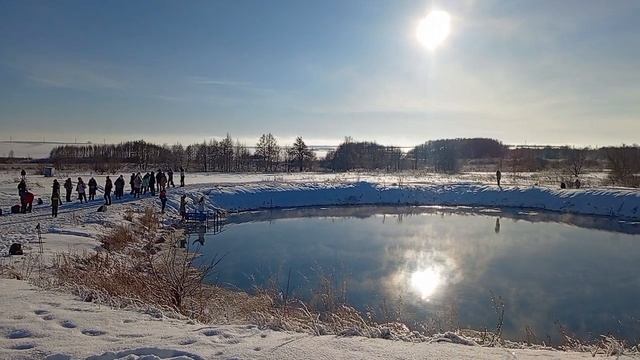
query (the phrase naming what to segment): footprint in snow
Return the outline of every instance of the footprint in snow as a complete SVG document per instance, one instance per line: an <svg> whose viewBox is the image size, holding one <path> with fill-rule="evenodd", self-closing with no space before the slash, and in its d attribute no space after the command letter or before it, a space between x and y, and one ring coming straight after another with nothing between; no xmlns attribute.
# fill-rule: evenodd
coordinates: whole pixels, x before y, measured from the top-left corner
<svg viewBox="0 0 640 360"><path fill-rule="evenodd" d="M80 332L83 334L89 336L99 336L107 334L105 333L107 332L98 329L94 329L90 328L91 329L85 329Z"/></svg>
<svg viewBox="0 0 640 360"><path fill-rule="evenodd" d="M18 329L10 332L6 335L7 340L8 339L19 339L32 337L33 335L29 330L23 329Z"/></svg>
<svg viewBox="0 0 640 360"><path fill-rule="evenodd" d="M33 312L37 315L44 315L49 314L49 311L45 310L38 309L40 310L36 310Z"/></svg>
<svg viewBox="0 0 640 360"><path fill-rule="evenodd" d="M20 344L16 344L11 347L11 349L16 350L26 350L33 349L36 345L33 343L22 343Z"/></svg>
<svg viewBox="0 0 640 360"><path fill-rule="evenodd" d="M195 339L188 338L190 339L184 339L179 342L180 345L190 345L195 343L198 341Z"/></svg>
<svg viewBox="0 0 640 360"><path fill-rule="evenodd" d="M58 353L60 354L53 354L48 356L43 359L45 360L70 360L72 359L70 355L64 354Z"/></svg>
<svg viewBox="0 0 640 360"><path fill-rule="evenodd" d="M54 320L55 318L55 316L51 314L50 314L43 316L42 319L45 320L49 321L50 320Z"/></svg>
<svg viewBox="0 0 640 360"><path fill-rule="evenodd" d="M76 328L77 326L73 321L69 320L63 320L60 324L62 327L70 329Z"/></svg>
<svg viewBox="0 0 640 360"><path fill-rule="evenodd" d="M222 335L226 337L227 334L223 334L223 332L217 329L207 329L203 331L202 330L202 334L208 337L213 336Z"/></svg>

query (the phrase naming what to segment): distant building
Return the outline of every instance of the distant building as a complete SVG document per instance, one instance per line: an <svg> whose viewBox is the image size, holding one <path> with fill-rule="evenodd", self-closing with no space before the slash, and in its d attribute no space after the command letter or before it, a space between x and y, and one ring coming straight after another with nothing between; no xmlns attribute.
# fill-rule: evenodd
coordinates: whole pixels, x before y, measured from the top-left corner
<svg viewBox="0 0 640 360"><path fill-rule="evenodd" d="M44 167L43 171L43 175L46 177L53 177L55 174L55 168L53 167Z"/></svg>

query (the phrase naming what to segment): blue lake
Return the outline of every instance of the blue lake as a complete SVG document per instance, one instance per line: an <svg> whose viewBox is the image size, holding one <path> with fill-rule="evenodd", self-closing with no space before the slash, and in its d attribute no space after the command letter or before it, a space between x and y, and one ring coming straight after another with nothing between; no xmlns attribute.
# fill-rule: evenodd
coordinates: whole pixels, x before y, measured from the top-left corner
<svg viewBox="0 0 640 360"><path fill-rule="evenodd" d="M257 286L276 286L284 291L289 277L290 294L313 302L320 278L328 279L337 293L358 309L372 312L380 322L400 319L417 328L420 324L493 329L497 320L491 298L500 297L505 305L505 337L513 339L525 339L525 327L539 341L558 338L560 326L582 339L591 339L607 333L636 342L640 336L640 230L639 224L603 218L489 209L406 207L342 207L338 208L280 210L232 215L220 234L199 234L205 238L201 249L203 261L226 253L213 282L251 292ZM190 236L190 246L198 245L198 233Z"/></svg>

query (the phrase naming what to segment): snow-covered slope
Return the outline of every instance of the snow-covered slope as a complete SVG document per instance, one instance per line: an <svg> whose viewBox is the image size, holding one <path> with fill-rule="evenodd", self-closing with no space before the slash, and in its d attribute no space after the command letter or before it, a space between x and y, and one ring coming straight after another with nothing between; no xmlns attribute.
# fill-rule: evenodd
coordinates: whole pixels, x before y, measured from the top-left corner
<svg viewBox="0 0 640 360"><path fill-rule="evenodd" d="M424 185L416 184L400 186L365 182L335 184L321 183L272 183L233 185L221 187L200 186L189 194L194 201L201 195L208 195L211 208L218 207L231 211L237 211L273 208L348 205L431 205L505 207L524 208L589 215L599 215L630 219L640 219L640 192L626 189L604 189L594 188L581 190L567 189L553 189L542 187L505 187L501 189L496 186L469 184ZM180 196L174 194L170 205L176 206Z"/></svg>

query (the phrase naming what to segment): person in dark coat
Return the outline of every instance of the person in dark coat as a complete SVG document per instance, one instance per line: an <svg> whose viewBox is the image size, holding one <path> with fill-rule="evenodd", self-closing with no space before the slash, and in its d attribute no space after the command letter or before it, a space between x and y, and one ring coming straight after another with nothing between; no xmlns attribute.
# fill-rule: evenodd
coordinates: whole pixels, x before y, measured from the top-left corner
<svg viewBox="0 0 640 360"><path fill-rule="evenodd" d="M156 174L156 183L158 187L158 190L161 190L160 185L161 187L161 182L163 175L160 169L159 169Z"/></svg>
<svg viewBox="0 0 640 360"><path fill-rule="evenodd" d="M18 189L18 193L21 198L27 190L27 187L26 182L23 178L18 185L17 187Z"/></svg>
<svg viewBox="0 0 640 360"><path fill-rule="evenodd" d="M175 185L173 179L173 171L170 167L167 171L167 175L168 179L167 186L175 187Z"/></svg>
<svg viewBox="0 0 640 360"><path fill-rule="evenodd" d="M69 178L65 181L64 186L66 193L66 202L71 202L71 196L73 188L72 180Z"/></svg>
<svg viewBox="0 0 640 360"><path fill-rule="evenodd" d="M180 187L184 187L185 185L185 171L183 167L181 165L180 170Z"/></svg>
<svg viewBox="0 0 640 360"><path fill-rule="evenodd" d="M18 185L17 187L20 200L21 210L22 213L25 213L26 211L25 195L27 192L27 187L26 182L23 178Z"/></svg>
<svg viewBox="0 0 640 360"><path fill-rule="evenodd" d="M142 194L146 194L146 193L149 189L149 179L150 175L151 174L147 173L142 177ZM151 176L153 176L152 174Z"/></svg>
<svg viewBox="0 0 640 360"><path fill-rule="evenodd" d="M167 199L166 190L162 189L164 190L160 190L159 199L160 197L161 205L161 213L163 213L164 215Z"/></svg>
<svg viewBox="0 0 640 360"><path fill-rule="evenodd" d="M21 178L22 180L26 180L26 172L23 168L21 171Z"/></svg>
<svg viewBox="0 0 640 360"><path fill-rule="evenodd" d="M130 194L133 195L135 194L135 186L134 186L136 175L137 174L133 173L132 174L130 178L130 182L129 182L131 190L130 189Z"/></svg>
<svg viewBox="0 0 640 360"><path fill-rule="evenodd" d="M501 189L501 172L502 171L498 170L496 172L496 178L498 187Z"/></svg>
<svg viewBox="0 0 640 360"><path fill-rule="evenodd" d="M93 176L88 182L89 194L89 200L91 201L95 200L95 198L97 187L97 183Z"/></svg>
<svg viewBox="0 0 640 360"><path fill-rule="evenodd" d="M157 182L159 190L166 190L167 179L165 174L159 170L157 178Z"/></svg>
<svg viewBox="0 0 640 360"><path fill-rule="evenodd" d="M107 176L104 188L104 193L105 205L112 205L111 194L113 188L113 184L112 181L109 176Z"/></svg>
<svg viewBox="0 0 640 360"><path fill-rule="evenodd" d="M60 189L60 185L57 180L54 180L53 182L51 199L52 217L57 217L58 213L58 209L61 202Z"/></svg>
<svg viewBox="0 0 640 360"><path fill-rule="evenodd" d="M56 194L60 195L60 185L56 178L54 179L52 187L52 194L58 193Z"/></svg>
<svg viewBox="0 0 640 360"><path fill-rule="evenodd" d="M156 186L155 188L156 182L156 178L153 171L150 173L149 180L149 188L152 196L155 196L155 192Z"/></svg>
<svg viewBox="0 0 640 360"><path fill-rule="evenodd" d="M116 199L121 199L121 198L123 195L125 183L124 179L122 175L121 174L115 182L114 181L115 189L115 195Z"/></svg>

